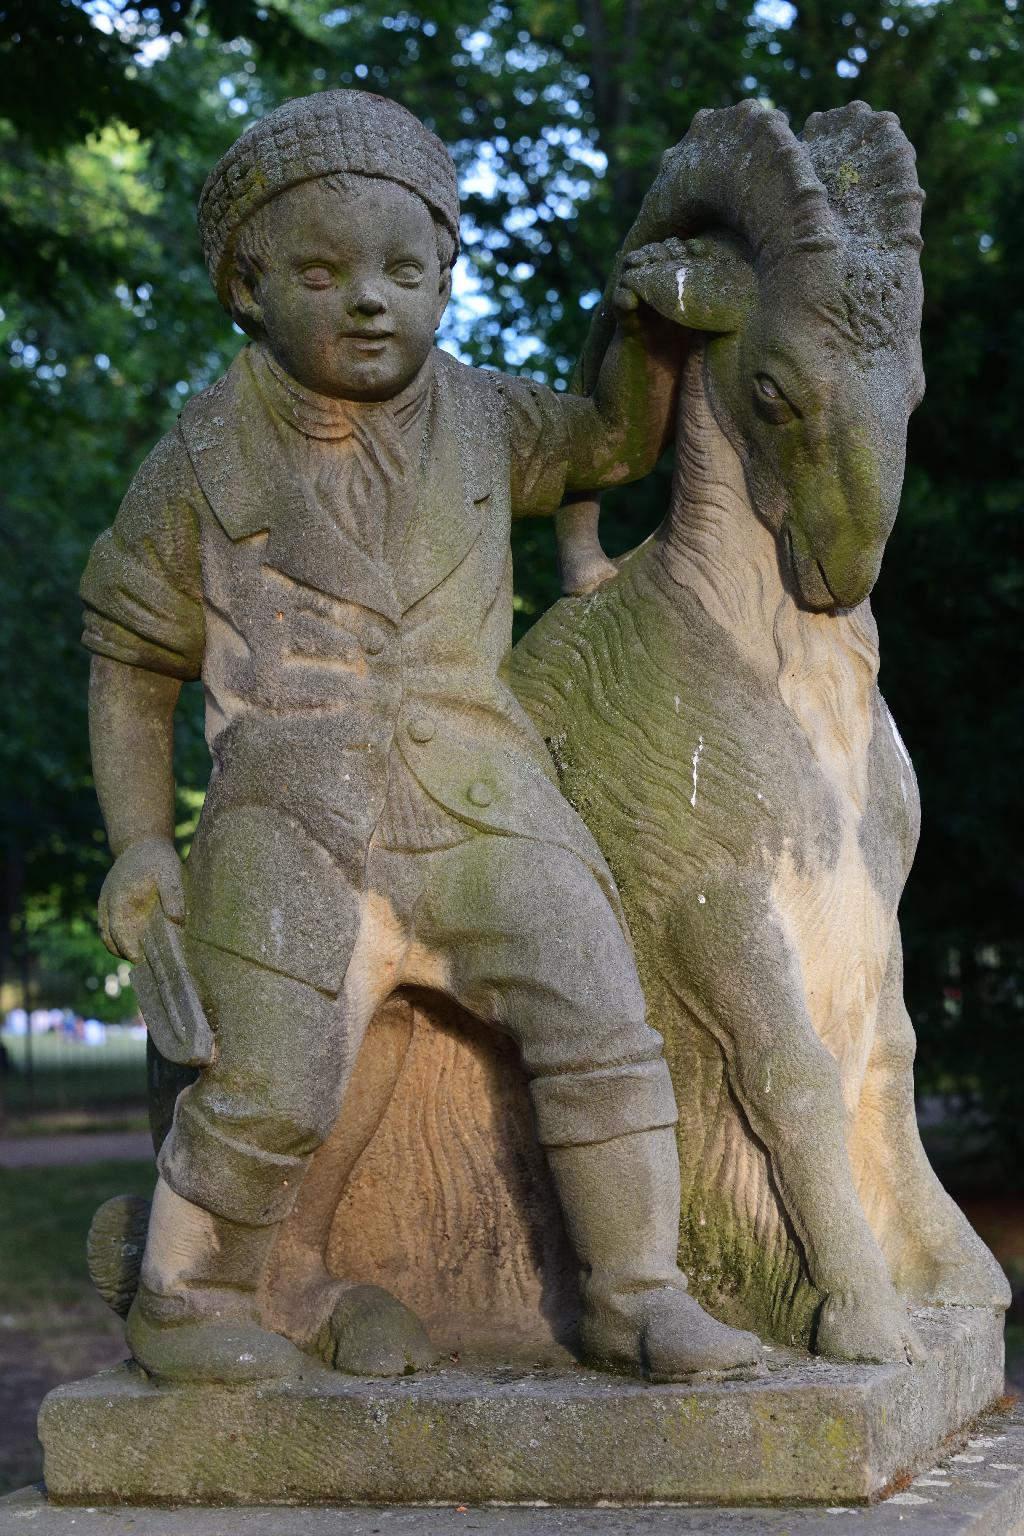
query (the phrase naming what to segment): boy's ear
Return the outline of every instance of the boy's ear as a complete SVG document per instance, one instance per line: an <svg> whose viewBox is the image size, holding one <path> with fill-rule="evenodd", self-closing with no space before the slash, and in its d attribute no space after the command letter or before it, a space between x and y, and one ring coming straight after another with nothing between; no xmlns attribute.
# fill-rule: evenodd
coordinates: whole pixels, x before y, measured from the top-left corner
<svg viewBox="0 0 1024 1536"><path fill-rule="evenodd" d="M236 266L229 281L229 291L232 315L241 328L251 335L258 335L262 328L262 308L259 302L254 280Z"/></svg>

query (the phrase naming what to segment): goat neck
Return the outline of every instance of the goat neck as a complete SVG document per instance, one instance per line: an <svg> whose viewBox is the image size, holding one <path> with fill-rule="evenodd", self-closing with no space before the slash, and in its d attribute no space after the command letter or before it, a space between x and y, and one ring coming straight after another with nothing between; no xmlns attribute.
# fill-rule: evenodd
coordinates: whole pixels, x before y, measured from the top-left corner
<svg viewBox="0 0 1024 1536"><path fill-rule="evenodd" d="M740 458L715 419L706 393L704 347L697 343L689 354L681 383L675 469L668 516L646 551L673 583L692 592L713 627L723 632L753 675L777 691L827 773L855 807L864 807L872 698L878 671L878 634L867 599L852 610L821 613L802 607L783 574L775 534L755 513Z"/></svg>

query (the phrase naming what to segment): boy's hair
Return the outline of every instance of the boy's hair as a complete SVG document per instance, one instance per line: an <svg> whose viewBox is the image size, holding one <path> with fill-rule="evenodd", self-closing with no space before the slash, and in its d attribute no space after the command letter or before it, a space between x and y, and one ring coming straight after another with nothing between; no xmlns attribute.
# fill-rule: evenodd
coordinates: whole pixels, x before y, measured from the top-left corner
<svg viewBox="0 0 1024 1536"><path fill-rule="evenodd" d="M230 261L234 270L253 287L269 267L273 256L266 212L271 203L263 203L239 228L232 245ZM450 270L457 254L456 242L450 230L425 203L434 225L438 256L442 274ZM342 198L357 197L367 179L356 173L335 173L317 179ZM247 329L244 318L231 305L230 312L232 317L243 329Z"/></svg>

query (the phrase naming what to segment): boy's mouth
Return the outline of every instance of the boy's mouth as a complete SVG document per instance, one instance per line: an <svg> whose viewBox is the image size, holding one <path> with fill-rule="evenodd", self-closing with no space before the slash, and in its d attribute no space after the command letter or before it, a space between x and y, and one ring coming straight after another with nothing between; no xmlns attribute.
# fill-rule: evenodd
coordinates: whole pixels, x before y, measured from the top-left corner
<svg viewBox="0 0 1024 1536"><path fill-rule="evenodd" d="M356 352L366 355L375 355L383 351L388 340L395 334L389 331L380 331L374 332L360 331L342 333L342 339L348 341Z"/></svg>

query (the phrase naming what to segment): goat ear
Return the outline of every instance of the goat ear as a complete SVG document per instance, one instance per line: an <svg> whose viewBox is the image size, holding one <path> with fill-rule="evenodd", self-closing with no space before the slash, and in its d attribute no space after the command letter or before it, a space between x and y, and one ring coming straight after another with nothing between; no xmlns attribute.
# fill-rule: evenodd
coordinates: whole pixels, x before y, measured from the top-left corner
<svg viewBox="0 0 1024 1536"><path fill-rule="evenodd" d="M665 317L685 327L704 332L727 333L740 329L753 304L756 280L752 262L738 238L722 232L684 240L674 238L659 244L640 248L626 256L619 283Z"/></svg>

